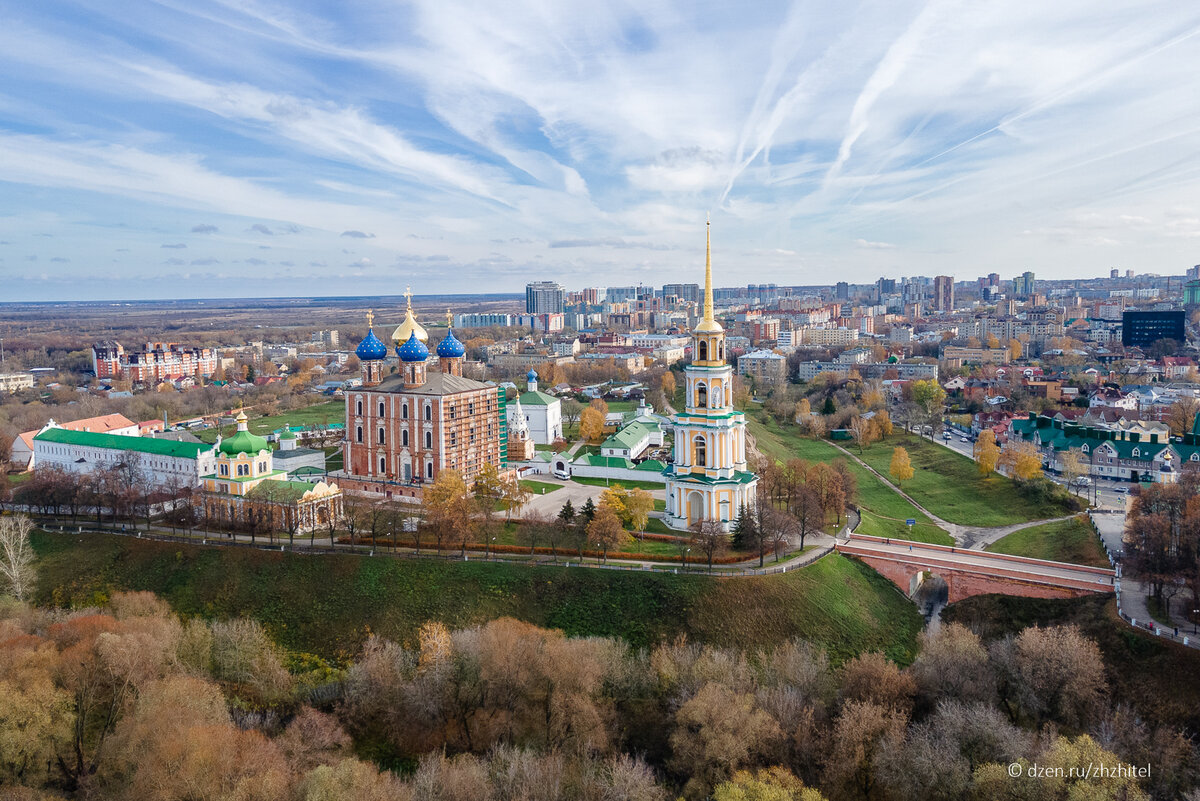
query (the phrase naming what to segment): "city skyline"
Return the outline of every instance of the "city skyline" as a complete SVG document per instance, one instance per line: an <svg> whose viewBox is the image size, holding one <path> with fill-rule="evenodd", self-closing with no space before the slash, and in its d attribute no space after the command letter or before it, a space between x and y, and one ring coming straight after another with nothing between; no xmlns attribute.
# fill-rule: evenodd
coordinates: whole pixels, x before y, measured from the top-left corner
<svg viewBox="0 0 1200 801"><path fill-rule="evenodd" d="M944 2L884 4L799 3L739 9L681 4L646 7L506 5L503 10L441 2L355 4L331 16L301 4L161 1L111 7L87 2L12 8L0 39L0 67L10 78L0 96L0 273L7 300L396 294L409 282L426 294L519 292L529 281L555 280L569 287L694 282L700 270L703 213L712 213L715 257L724 273L782 285L870 283L879 277L1037 273L1039 279L1095 277L1115 268L1178 275L1200 260L1200 131L1193 123L1200 101L1189 88L1199 65L1200 11L1182 4L1129 8L1112 3L1019 4L980 9Z"/></svg>

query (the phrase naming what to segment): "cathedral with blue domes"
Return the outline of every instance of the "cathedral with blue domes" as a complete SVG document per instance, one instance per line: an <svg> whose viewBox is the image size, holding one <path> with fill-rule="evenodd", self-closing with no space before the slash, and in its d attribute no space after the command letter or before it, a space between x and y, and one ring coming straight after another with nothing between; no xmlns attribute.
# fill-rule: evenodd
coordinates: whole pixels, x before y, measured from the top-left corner
<svg viewBox="0 0 1200 801"><path fill-rule="evenodd" d="M346 392L346 434L343 471L334 474L343 488L390 498L420 499L421 488L432 482L443 468L457 471L469 485L488 463L501 468L502 401L497 387L462 376L467 349L454 333L448 312L446 333L431 354L428 333L413 313L410 293L406 293L406 315L390 336L398 362L395 374L389 371L387 346L373 332L374 313L367 313L367 333L356 350L362 373L362 386Z"/></svg>

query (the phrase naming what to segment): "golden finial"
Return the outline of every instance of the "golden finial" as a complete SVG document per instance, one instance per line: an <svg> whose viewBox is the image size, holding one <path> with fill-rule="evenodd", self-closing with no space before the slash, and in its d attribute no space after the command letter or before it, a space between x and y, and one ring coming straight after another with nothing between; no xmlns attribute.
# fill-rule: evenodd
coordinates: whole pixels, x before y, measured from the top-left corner
<svg viewBox="0 0 1200 801"><path fill-rule="evenodd" d="M366 315L366 319L368 324L368 328L371 329L373 326L373 321L374 317L373 310L369 310Z"/></svg>
<svg viewBox="0 0 1200 801"><path fill-rule="evenodd" d="M406 299L407 308L411 311L412 306L411 302L412 294L410 286L406 286L406 289L404 295Z"/></svg>
<svg viewBox="0 0 1200 801"><path fill-rule="evenodd" d="M446 316L447 324L448 328L452 327L453 323L453 316L451 311L448 307L446 311Z"/></svg>

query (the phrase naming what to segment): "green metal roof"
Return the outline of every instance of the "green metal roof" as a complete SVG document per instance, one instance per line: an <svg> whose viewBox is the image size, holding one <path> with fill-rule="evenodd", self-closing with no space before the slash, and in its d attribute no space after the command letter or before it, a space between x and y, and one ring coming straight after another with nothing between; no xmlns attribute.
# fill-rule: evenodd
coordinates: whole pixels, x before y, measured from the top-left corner
<svg viewBox="0 0 1200 801"><path fill-rule="evenodd" d="M256 454L264 450L272 450L266 439L260 436L252 434L248 431L239 431L229 438L222 440L219 449L222 454L235 455L242 453Z"/></svg>
<svg viewBox="0 0 1200 801"><path fill-rule="evenodd" d="M545 406L557 401L558 399L540 391L527 391L519 396L520 403L523 405L536 405Z"/></svg>
<svg viewBox="0 0 1200 801"><path fill-rule="evenodd" d="M635 470L660 473L666 468L666 464L660 460L648 459L636 465Z"/></svg>
<svg viewBox="0 0 1200 801"><path fill-rule="evenodd" d="M573 464L597 467L614 468L634 469L634 464L630 459L622 457L606 457L595 454L586 454L574 460Z"/></svg>
<svg viewBox="0 0 1200 801"><path fill-rule="evenodd" d="M649 425L636 421L624 427L606 439L602 444L601 448L613 448L632 449L642 439L650 434L654 429Z"/></svg>
<svg viewBox="0 0 1200 801"><path fill-rule="evenodd" d="M34 439L39 441L81 446L87 446L182 458L196 459L200 453L210 450L212 446L204 443L191 443L145 437L116 435L96 432L76 431L60 428L51 428L37 434Z"/></svg>
<svg viewBox="0 0 1200 801"><path fill-rule="evenodd" d="M257 499L283 502L290 501L298 501L306 492L310 491L316 486L312 483L301 481L269 480L261 483L247 493L247 497Z"/></svg>

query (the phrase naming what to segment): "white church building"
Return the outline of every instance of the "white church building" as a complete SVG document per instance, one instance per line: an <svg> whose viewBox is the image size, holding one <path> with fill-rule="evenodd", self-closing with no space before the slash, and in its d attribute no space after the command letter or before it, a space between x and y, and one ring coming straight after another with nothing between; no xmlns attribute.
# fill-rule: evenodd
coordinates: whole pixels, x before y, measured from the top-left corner
<svg viewBox="0 0 1200 801"><path fill-rule="evenodd" d="M538 386L538 373L531 369L527 375L527 390L518 397L519 402L509 405L507 411L507 424L511 432L517 428L515 416L522 415L529 436L535 444L548 445L563 437L561 403L558 398L539 391Z"/></svg>

